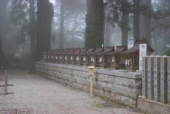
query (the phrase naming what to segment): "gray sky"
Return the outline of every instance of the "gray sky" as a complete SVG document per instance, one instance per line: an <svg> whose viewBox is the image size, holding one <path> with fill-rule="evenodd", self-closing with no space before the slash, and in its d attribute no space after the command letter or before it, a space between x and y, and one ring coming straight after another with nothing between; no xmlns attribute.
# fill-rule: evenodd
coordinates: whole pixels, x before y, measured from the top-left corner
<svg viewBox="0 0 170 114"><path fill-rule="evenodd" d="M55 4L55 1L57 0L50 0L51 3Z"/></svg>

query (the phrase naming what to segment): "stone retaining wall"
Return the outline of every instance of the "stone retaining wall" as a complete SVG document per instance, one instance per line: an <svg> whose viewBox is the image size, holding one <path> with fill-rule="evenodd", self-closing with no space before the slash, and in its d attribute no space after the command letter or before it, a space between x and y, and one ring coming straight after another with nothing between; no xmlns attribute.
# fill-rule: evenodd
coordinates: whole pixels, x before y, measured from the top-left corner
<svg viewBox="0 0 170 114"><path fill-rule="evenodd" d="M95 74L93 82L94 82L95 94L99 96L103 96L109 98L109 99L117 102L120 103L131 106L136 106L137 97L141 94L141 82L142 82L140 73L121 71L108 69L98 68L95 70ZM47 74L48 78L56 80L58 82L83 90L88 91L89 89L88 70L86 66L66 65L41 62L37 62L36 66L37 72Z"/></svg>

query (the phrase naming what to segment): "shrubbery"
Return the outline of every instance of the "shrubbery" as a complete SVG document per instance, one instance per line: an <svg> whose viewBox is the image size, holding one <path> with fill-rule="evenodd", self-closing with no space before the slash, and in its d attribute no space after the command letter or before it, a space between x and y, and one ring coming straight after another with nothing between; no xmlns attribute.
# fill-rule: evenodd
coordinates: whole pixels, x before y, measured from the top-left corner
<svg viewBox="0 0 170 114"><path fill-rule="evenodd" d="M168 49L164 54L164 55L169 56L170 56L170 49Z"/></svg>

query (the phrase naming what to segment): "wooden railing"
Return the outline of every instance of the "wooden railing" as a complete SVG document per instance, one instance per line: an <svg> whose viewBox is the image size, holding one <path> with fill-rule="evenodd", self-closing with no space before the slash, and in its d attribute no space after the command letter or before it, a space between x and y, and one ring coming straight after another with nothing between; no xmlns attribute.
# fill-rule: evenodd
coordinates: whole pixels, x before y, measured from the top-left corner
<svg viewBox="0 0 170 114"><path fill-rule="evenodd" d="M138 50L135 50L134 53L132 53L128 54L127 51L128 51L126 47L123 47L121 46L116 48L112 47L105 48L89 49L83 49L85 48L79 49L58 49L49 51L43 54L43 60L49 62L63 64L68 64L87 65L93 65L97 67L108 67L118 69L126 69L131 68L137 70L138 68L139 57L139 53ZM128 65L127 63L128 60Z"/></svg>
<svg viewBox="0 0 170 114"><path fill-rule="evenodd" d="M144 69L142 83L142 91L144 97L145 95L145 98L155 101L167 104L170 104L170 57L145 57L144 62Z"/></svg>

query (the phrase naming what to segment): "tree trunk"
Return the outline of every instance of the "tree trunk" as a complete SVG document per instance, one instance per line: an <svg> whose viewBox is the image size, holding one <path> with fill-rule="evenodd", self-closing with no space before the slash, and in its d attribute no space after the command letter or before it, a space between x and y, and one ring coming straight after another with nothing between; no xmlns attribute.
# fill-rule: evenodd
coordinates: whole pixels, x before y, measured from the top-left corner
<svg viewBox="0 0 170 114"><path fill-rule="evenodd" d="M30 4L30 29L31 43L31 56L30 60L31 58L30 63L30 71L33 72L34 72L35 68L36 54L36 34L34 33L36 33L35 29L36 31L35 26L35 4L34 0L29 0Z"/></svg>
<svg viewBox="0 0 170 114"><path fill-rule="evenodd" d="M134 0L135 9L134 12L134 36L136 40L143 40L147 41L148 44L151 45L151 0Z"/></svg>
<svg viewBox="0 0 170 114"><path fill-rule="evenodd" d="M6 28L7 30L6 25L6 17L5 19L6 15L6 12L7 8L8 0L1 0L0 7L0 16L1 20L0 25L0 69L6 69L8 64L7 58L6 58L4 53L2 44L3 40L4 37L3 37L6 32Z"/></svg>
<svg viewBox="0 0 170 114"><path fill-rule="evenodd" d="M104 43L104 5L103 0L87 0L87 8L86 25L86 35L85 44L86 48L93 48L102 47L102 46Z"/></svg>
<svg viewBox="0 0 170 114"><path fill-rule="evenodd" d="M42 59L42 54L43 52L47 52L50 48L51 31L51 26L53 14L53 7L51 3L50 4L49 0L38 0L37 3L37 10L38 8L37 15L37 58L38 60Z"/></svg>
<svg viewBox="0 0 170 114"><path fill-rule="evenodd" d="M64 40L64 21L65 11L64 4L63 0L61 0L60 3L61 3L60 10L60 27L59 40L59 48L62 49L63 48Z"/></svg>
<svg viewBox="0 0 170 114"><path fill-rule="evenodd" d="M0 70L5 69L7 69L7 64L8 66L7 61L7 60L2 49L2 48L1 35L0 38Z"/></svg>
<svg viewBox="0 0 170 114"><path fill-rule="evenodd" d="M122 11L121 26L121 36L122 34L121 38L122 44L123 46L127 46L128 42L128 38L129 24L129 17L128 4L127 0L121 0L121 4L122 8L121 6Z"/></svg>
<svg viewBox="0 0 170 114"><path fill-rule="evenodd" d="M139 28L140 32L140 37L142 40L146 40L149 45L151 45L151 0L140 0L140 10L141 8L140 13L140 21L139 19L140 24Z"/></svg>
<svg viewBox="0 0 170 114"><path fill-rule="evenodd" d="M140 13L139 15L140 11L139 4L139 0L134 0L134 39L136 40L140 40L140 36L139 25L139 21Z"/></svg>

